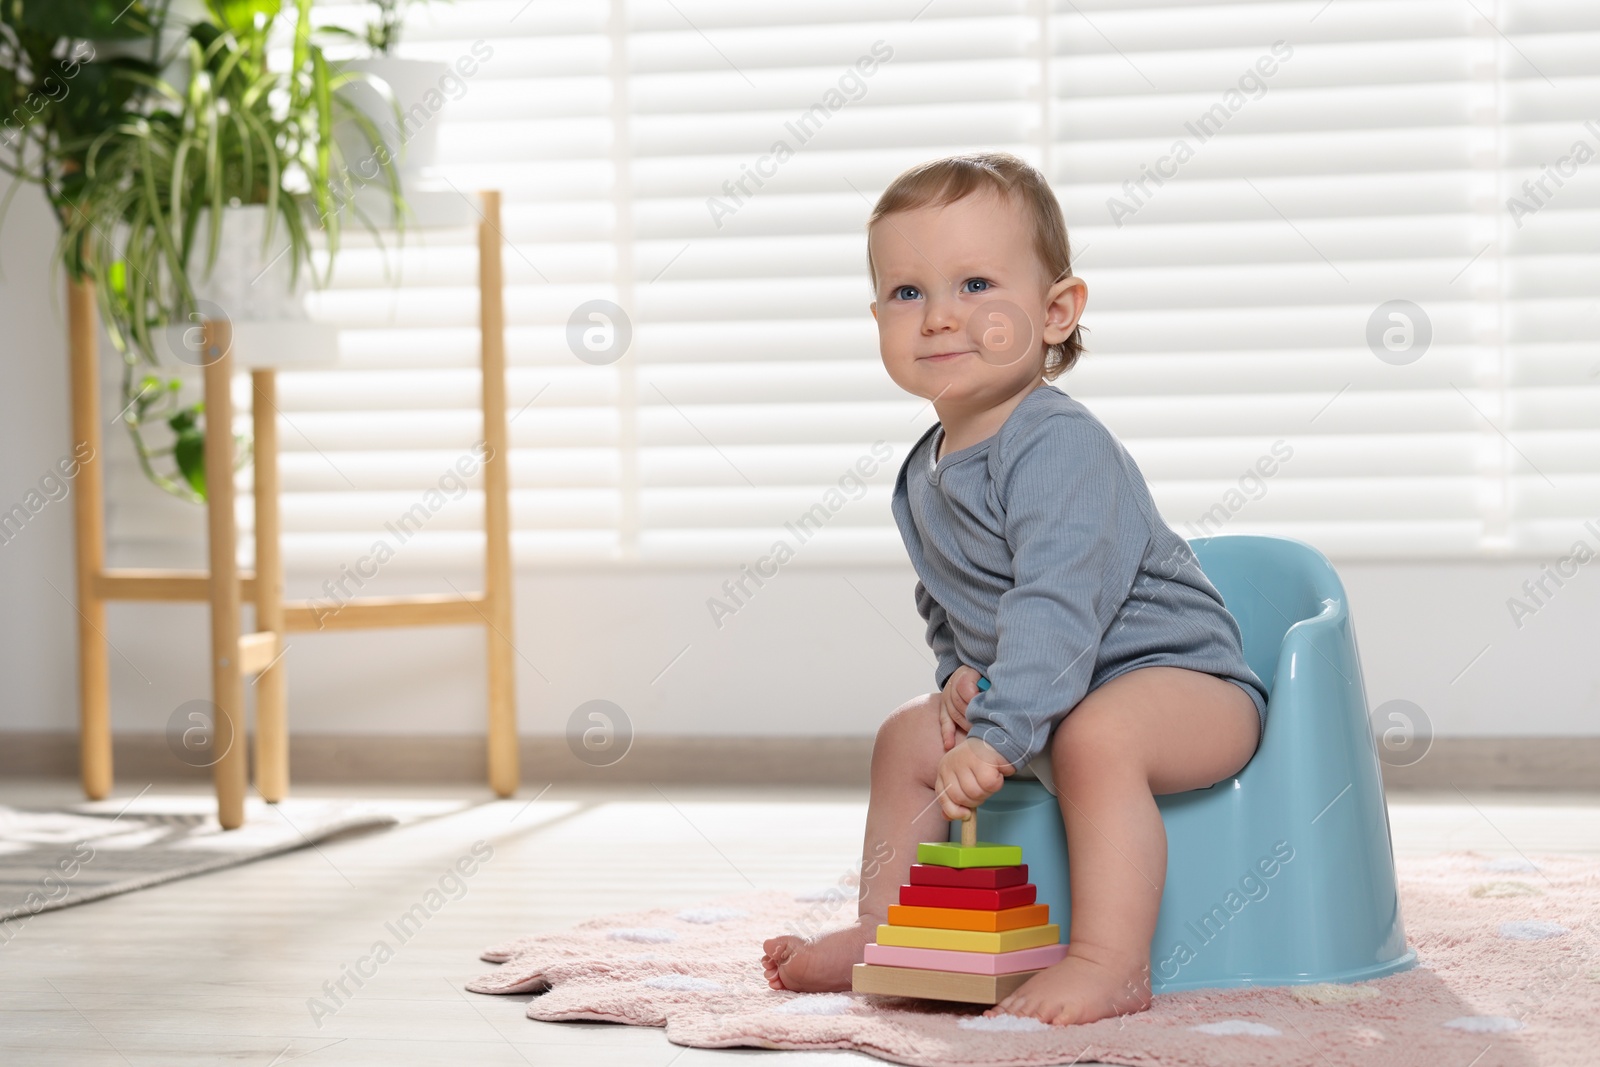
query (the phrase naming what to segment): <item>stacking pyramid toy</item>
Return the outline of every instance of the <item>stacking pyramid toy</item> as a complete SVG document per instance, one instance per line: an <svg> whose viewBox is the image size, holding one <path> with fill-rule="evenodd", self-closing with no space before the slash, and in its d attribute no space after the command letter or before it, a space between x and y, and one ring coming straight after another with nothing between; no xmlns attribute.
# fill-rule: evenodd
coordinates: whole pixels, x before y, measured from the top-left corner
<svg viewBox="0 0 1600 1067"><path fill-rule="evenodd" d="M1036 887L1029 882L1019 846L977 842L975 816L963 822L961 843L921 843L910 876L911 884L900 887L899 903L888 908L888 923L878 926L875 943L865 946L864 962L853 967L853 991L985 1004L998 1003L1034 974L1066 957L1059 926L1049 922L1048 905L1035 903Z"/></svg>

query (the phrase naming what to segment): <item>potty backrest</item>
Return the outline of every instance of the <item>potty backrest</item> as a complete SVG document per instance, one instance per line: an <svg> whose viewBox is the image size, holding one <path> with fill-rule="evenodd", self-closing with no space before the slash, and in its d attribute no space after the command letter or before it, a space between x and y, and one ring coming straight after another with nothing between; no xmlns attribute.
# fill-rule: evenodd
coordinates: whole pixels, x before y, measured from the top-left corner
<svg viewBox="0 0 1600 1067"><path fill-rule="evenodd" d="M1344 590L1331 564L1317 549L1303 542L1287 538L1253 535L1223 535L1189 540L1203 571L1220 593L1225 605L1240 625L1246 662L1272 692L1280 648L1287 630L1295 623L1322 613L1326 599L1344 600Z"/></svg>

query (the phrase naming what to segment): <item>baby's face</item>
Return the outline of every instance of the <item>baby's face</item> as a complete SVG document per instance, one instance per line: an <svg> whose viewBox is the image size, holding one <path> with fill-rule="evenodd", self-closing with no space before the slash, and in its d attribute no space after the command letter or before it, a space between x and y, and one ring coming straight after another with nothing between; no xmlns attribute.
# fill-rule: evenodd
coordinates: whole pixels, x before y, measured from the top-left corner
<svg viewBox="0 0 1600 1067"><path fill-rule="evenodd" d="M1052 285L1034 249L1029 216L1021 204L987 191L938 207L928 207L886 216L869 231L869 246L878 279L873 311L879 330L881 355L890 377L908 393L954 405L995 404L1042 378L1048 336L1054 344L1066 335L1059 330L1060 308L1052 309Z"/></svg>

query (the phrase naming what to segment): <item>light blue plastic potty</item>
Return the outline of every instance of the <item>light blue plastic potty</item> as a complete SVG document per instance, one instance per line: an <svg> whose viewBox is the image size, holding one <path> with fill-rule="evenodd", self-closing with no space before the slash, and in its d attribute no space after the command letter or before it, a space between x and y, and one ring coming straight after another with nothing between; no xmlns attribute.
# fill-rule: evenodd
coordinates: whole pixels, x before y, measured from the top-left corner
<svg viewBox="0 0 1600 1067"><path fill-rule="evenodd" d="M1238 775L1207 788L1157 798L1168 837L1168 865L1161 908L1151 948L1152 990L1158 993L1198 988L1355 981L1387 975L1413 966L1417 955L1405 945L1385 798L1345 591L1331 563L1312 546L1285 538L1237 535L1195 539L1190 546L1242 629L1246 661L1269 688L1266 729L1256 755ZM1011 778L981 809L981 838L1021 846L1041 901L1067 934L1070 924L1068 855L1058 802L1037 780Z"/></svg>

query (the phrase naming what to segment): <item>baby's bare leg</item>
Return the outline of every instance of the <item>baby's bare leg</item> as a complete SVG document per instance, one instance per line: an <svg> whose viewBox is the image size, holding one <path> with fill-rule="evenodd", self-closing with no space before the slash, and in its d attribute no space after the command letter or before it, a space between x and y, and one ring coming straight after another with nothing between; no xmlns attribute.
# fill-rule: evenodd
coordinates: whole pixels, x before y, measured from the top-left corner
<svg viewBox="0 0 1600 1067"><path fill-rule="evenodd" d="M1149 955L1166 874L1167 840L1154 796L1206 787L1239 771L1257 748L1260 721L1252 701L1237 685L1207 674L1169 667L1151 667L1123 674L1086 696L1059 726L1051 746L1052 768L1063 813L1070 858L1071 923L1067 959L1036 976L989 1012L1032 1016L1058 1024L1085 1022L1149 1008Z"/></svg>
<svg viewBox="0 0 1600 1067"><path fill-rule="evenodd" d="M771 988L810 992L850 989L852 964L861 962L864 945L872 941L877 925L887 921L887 907L896 902L898 887L906 881L918 842L945 839L949 828L934 797L934 780L943 749L938 721L939 693L933 693L911 700L892 713L878 731L872 758L870 793L860 875L858 918L854 924L814 938L785 934L764 943L763 966Z"/></svg>

